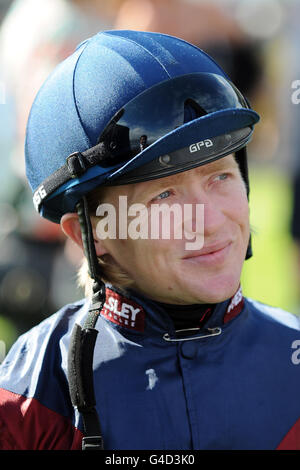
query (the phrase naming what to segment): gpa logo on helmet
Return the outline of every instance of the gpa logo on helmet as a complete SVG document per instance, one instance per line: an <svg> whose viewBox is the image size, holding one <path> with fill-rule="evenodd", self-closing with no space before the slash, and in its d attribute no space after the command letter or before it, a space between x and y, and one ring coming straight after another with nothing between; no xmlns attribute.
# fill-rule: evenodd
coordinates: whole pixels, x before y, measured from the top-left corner
<svg viewBox="0 0 300 470"><path fill-rule="evenodd" d="M196 152L202 149L201 148L201 147L205 147L207 148L213 146L213 144L212 140L208 139L204 139L206 140L200 141L198 142L190 145L189 149L190 153Z"/></svg>

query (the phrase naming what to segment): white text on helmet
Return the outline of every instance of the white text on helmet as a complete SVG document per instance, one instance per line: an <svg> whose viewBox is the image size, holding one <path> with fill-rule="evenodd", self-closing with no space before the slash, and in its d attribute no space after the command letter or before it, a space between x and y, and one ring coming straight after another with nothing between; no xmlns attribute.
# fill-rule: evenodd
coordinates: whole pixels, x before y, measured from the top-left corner
<svg viewBox="0 0 300 470"><path fill-rule="evenodd" d="M200 141L198 142L191 145L190 144L189 151L192 153L201 150L201 147L205 146L207 148L213 146L213 142L209 139L204 139L206 140Z"/></svg>
<svg viewBox="0 0 300 470"><path fill-rule="evenodd" d="M41 202L47 195L47 193L43 185L41 185L35 192L33 196L33 201L35 208L38 212L39 209L39 206Z"/></svg>

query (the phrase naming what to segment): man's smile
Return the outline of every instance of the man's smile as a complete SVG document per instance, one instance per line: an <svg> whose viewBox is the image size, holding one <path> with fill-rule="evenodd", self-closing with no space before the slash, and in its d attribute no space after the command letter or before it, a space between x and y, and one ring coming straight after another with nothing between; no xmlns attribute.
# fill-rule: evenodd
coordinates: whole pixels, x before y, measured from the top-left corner
<svg viewBox="0 0 300 470"><path fill-rule="evenodd" d="M200 264L211 265L222 263L225 259L229 253L233 242L231 241L220 242L203 248L203 249L198 252L192 253L184 257L183 260L187 262Z"/></svg>

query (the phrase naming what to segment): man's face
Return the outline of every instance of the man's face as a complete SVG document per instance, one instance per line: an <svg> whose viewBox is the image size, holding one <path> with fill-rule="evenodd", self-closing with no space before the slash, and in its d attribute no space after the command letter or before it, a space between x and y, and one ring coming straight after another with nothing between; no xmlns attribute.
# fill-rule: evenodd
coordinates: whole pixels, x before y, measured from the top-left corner
<svg viewBox="0 0 300 470"><path fill-rule="evenodd" d="M128 208L135 203L141 203L145 206L144 219L151 226L151 210L154 205L166 204L170 207L177 203L184 213L185 204L191 207L201 204L204 211L204 226L196 222L196 211L192 210L193 218L191 228L193 232L198 231L199 240L204 234L204 245L196 249L186 249L191 240L184 236L176 239L175 228L171 227L169 239L163 239L161 231L159 238L154 239L149 236L145 239L105 239L100 242L106 251L134 282L134 288L149 298L166 303L181 304L208 303L216 303L227 299L235 293L239 284L241 271L249 240L249 216L248 203L245 186L233 156L230 155L203 166L163 178L129 185L107 187L102 203L111 203L116 209L119 218L119 196L126 196Z"/></svg>

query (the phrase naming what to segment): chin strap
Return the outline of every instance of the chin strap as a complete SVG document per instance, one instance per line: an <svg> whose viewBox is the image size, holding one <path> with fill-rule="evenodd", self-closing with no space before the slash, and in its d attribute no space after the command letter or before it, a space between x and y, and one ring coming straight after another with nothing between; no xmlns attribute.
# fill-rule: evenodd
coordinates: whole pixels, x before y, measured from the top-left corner
<svg viewBox="0 0 300 470"><path fill-rule="evenodd" d="M94 388L93 358L95 345L98 332L95 328L95 326L105 301L105 286L101 278L99 265L95 249L93 234L86 197L84 197L77 206L77 210L81 229L85 256L87 257L90 276L94 279L93 294L91 304L86 318L83 327L76 323L73 329L70 344L68 355L68 378L70 395L73 406L78 410L82 418L84 429L84 436L82 442L82 450L103 450L104 446L99 418L96 409L96 402Z"/></svg>
<svg viewBox="0 0 300 470"><path fill-rule="evenodd" d="M247 197L249 201L250 184L249 186L249 175L247 159L247 151L246 147L243 147L243 148L237 151L235 155L236 155L236 160L239 166L241 174L246 185ZM252 257L253 256L251 235L250 233L249 241L245 258L246 260Z"/></svg>

